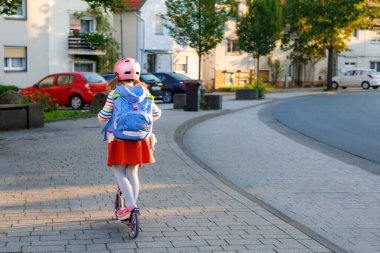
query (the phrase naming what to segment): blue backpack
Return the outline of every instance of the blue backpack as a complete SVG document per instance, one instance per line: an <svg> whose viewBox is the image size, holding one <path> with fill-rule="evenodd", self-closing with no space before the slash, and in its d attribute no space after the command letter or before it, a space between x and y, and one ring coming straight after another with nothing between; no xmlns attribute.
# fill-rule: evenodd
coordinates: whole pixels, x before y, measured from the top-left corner
<svg viewBox="0 0 380 253"><path fill-rule="evenodd" d="M148 90L141 86L130 86L126 87L121 85L116 88L114 92L114 104L113 113L103 130L106 139L106 131L112 131L116 139L129 140L136 140L136 141L148 139L152 133L153 122L152 111L153 96L149 94Z"/></svg>

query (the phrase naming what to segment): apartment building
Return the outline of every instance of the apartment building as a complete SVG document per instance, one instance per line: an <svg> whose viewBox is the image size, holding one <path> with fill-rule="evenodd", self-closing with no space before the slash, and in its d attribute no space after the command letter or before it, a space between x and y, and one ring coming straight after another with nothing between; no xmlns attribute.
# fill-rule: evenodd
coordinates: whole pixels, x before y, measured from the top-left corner
<svg viewBox="0 0 380 253"><path fill-rule="evenodd" d="M94 31L96 27L96 21L91 17L86 17L76 18L74 13L84 11L88 8L87 2L79 0L68 0L64 1L56 0L41 0L37 1L23 0L22 4L14 16L0 15L0 84L9 85L15 85L21 88L32 85L41 79L45 75L56 72L77 71L96 71L96 61L93 56L104 54L104 52L97 50L78 37L79 34Z"/></svg>
<svg viewBox="0 0 380 253"><path fill-rule="evenodd" d="M360 68L368 68L373 69L380 72L380 26L374 26L374 28L369 30L358 30L354 32L351 36L349 44L349 50L345 51L338 55L337 60L337 69L339 73L343 72L348 69L357 67Z"/></svg>

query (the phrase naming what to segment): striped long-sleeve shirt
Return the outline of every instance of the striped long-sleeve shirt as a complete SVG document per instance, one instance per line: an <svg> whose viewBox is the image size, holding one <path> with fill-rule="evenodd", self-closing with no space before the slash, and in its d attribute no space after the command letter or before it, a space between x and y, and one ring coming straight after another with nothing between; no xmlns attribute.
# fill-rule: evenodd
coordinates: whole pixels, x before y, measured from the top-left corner
<svg viewBox="0 0 380 253"><path fill-rule="evenodd" d="M111 91L108 96L105 104L102 110L99 112L98 117L98 118L101 123L105 123L106 122L111 118L114 106L114 95L113 97L114 92L112 91ZM157 105L153 102L152 105L152 112L153 120L157 120L161 115L161 111Z"/></svg>

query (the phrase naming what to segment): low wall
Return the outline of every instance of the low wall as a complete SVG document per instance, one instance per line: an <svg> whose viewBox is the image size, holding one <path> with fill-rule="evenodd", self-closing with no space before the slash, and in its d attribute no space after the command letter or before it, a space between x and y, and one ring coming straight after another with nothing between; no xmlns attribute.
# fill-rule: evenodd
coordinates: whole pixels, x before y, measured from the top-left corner
<svg viewBox="0 0 380 253"><path fill-rule="evenodd" d="M222 97L221 95L205 94L204 97L204 102L205 102L208 109L214 110L218 110L222 109Z"/></svg>
<svg viewBox="0 0 380 253"><path fill-rule="evenodd" d="M4 105L0 105L0 131L8 130L27 129L40 127L44 127L43 112L43 104L6 104Z"/></svg>

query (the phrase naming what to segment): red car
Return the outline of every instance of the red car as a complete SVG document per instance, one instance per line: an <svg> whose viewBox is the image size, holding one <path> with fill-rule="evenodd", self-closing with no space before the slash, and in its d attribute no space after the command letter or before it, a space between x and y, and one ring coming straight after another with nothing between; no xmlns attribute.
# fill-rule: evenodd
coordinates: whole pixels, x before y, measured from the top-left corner
<svg viewBox="0 0 380 253"><path fill-rule="evenodd" d="M89 72L68 72L66 73L57 73L48 75L31 87L28 87L20 90L19 93L23 95L29 95L34 93L37 91L41 93L50 95L54 102L60 105L68 105L75 109L80 109L87 103L91 103L95 95L100 92L106 92L107 83L105 79L97 73Z"/></svg>

